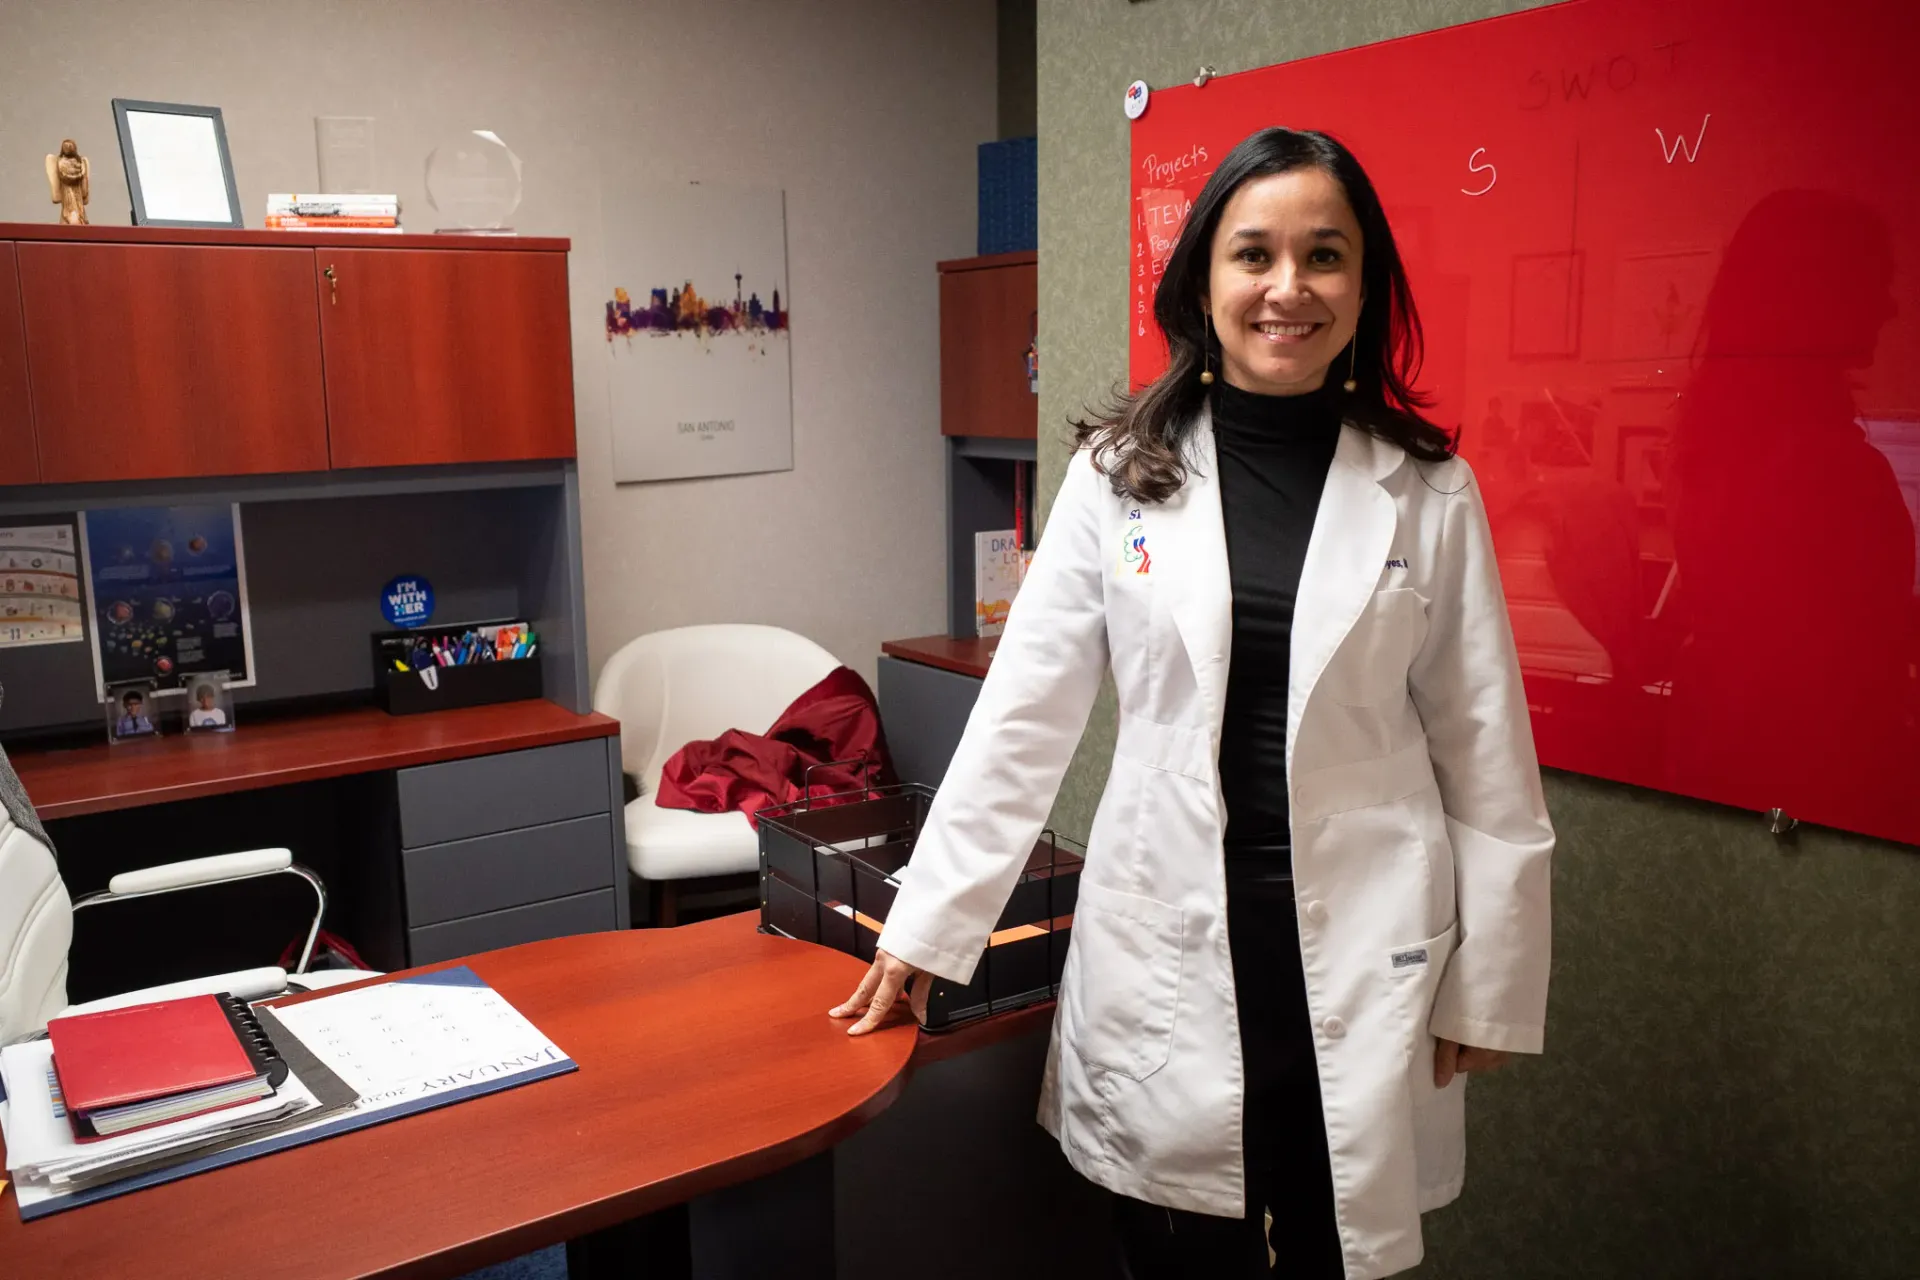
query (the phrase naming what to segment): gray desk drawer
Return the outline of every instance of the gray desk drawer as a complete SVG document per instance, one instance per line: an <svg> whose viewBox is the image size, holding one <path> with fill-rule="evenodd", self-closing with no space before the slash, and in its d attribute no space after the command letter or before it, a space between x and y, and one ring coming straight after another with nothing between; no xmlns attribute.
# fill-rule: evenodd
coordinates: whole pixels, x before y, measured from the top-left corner
<svg viewBox="0 0 1920 1280"><path fill-rule="evenodd" d="M613 886L612 824L606 815L597 815L555 824L512 830L403 852L408 924L417 927Z"/></svg>
<svg viewBox="0 0 1920 1280"><path fill-rule="evenodd" d="M612 806L606 750L609 739L599 739L459 760L400 770L397 776L403 847L413 848L610 812Z"/></svg>
<svg viewBox="0 0 1920 1280"><path fill-rule="evenodd" d="M899 779L938 788L963 733L983 684L982 679L884 655L879 657L877 699L882 722Z"/></svg>
<svg viewBox="0 0 1920 1280"><path fill-rule="evenodd" d="M569 935L610 930L615 927L615 891L609 889L528 905L409 930L409 964L418 966L527 942Z"/></svg>

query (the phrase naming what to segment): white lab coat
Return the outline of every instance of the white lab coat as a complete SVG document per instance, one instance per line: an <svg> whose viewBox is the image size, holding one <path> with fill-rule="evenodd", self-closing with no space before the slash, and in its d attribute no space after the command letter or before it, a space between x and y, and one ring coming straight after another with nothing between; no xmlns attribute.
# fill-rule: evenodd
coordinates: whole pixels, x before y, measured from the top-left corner
<svg viewBox="0 0 1920 1280"><path fill-rule="evenodd" d="M1350 425L1342 428L1303 566L1292 632L1287 758L1299 926L1347 1276L1367 1280L1413 1267L1423 1257L1418 1216L1457 1197L1464 1177L1464 1078L1439 1091L1432 1080L1434 1036L1522 1054L1541 1052L1549 965L1549 864L1552 842L1516 655L1480 495L1464 460L1428 465ZM1115 496L1085 451L1074 458L968 726L929 815L879 944L909 964L960 983L969 980L1016 876L1043 825L1107 668L1118 690L1119 724L1112 768L1090 835L1039 1113L1075 1168L1102 1187L1159 1205L1222 1216L1243 1214L1242 1067L1226 912L1218 759L1231 637L1230 583L1210 422L1203 413L1190 447L1195 466L1181 491L1163 505L1142 507Z"/></svg>

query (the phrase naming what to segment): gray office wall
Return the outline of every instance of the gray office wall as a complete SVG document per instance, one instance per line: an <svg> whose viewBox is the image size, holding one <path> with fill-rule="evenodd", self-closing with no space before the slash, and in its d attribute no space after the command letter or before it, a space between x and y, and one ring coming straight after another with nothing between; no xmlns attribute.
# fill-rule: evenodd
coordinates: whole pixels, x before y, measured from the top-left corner
<svg viewBox="0 0 1920 1280"><path fill-rule="evenodd" d="M1920 856L1912 849L1832 832L1806 831L1795 848L1777 846L1756 815L1573 776L1549 774L1547 795L1561 838L1555 873L1556 963L1546 1055L1473 1085L1468 1187L1460 1203L1428 1218L1429 1260L1417 1274L1438 1278L1792 1277L1912 1279L1920 1264L1920 999L1909 982L1911 940L1920 917ZM1495 0L1291 0L1051 0L1038 10L1038 100L1040 151L1041 506L1057 489L1068 447L1063 423L1124 379L1129 152L1120 94L1136 76L1158 86L1190 79L1202 63L1223 74L1529 7ZM1099 707L1054 815L1061 831L1084 835L1114 744L1111 694Z"/></svg>

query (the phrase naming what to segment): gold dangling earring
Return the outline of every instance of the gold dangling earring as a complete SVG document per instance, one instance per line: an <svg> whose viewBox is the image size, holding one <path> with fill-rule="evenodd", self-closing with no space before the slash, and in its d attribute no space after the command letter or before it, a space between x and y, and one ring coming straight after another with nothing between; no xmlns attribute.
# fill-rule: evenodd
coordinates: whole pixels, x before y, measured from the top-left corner
<svg viewBox="0 0 1920 1280"><path fill-rule="evenodd" d="M1344 391L1350 394L1357 390L1357 382L1355 374L1357 362L1357 351L1358 333L1356 327L1356 333L1350 345L1350 365L1349 376L1343 385Z"/></svg>
<svg viewBox="0 0 1920 1280"><path fill-rule="evenodd" d="M1202 313L1206 331L1203 341L1203 370L1199 377L1200 383L1204 386L1211 386L1215 379L1210 367L1211 359L1212 334L1210 313Z"/></svg>

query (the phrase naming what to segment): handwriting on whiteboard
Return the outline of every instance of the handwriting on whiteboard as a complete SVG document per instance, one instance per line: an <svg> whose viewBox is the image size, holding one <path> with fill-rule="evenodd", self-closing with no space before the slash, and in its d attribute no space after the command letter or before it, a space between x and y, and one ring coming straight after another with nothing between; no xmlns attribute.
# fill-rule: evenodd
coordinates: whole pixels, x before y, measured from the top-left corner
<svg viewBox="0 0 1920 1280"><path fill-rule="evenodd" d="M1190 170L1196 170L1210 159L1207 147L1196 142L1185 153L1164 159L1151 153L1142 159L1141 166L1144 178L1160 186L1171 185L1180 175Z"/></svg>
<svg viewBox="0 0 1920 1280"><path fill-rule="evenodd" d="M1689 164L1694 163L1703 144L1707 125L1711 118L1711 113L1706 113L1703 118L1701 129L1690 146L1684 134L1676 133L1673 144L1670 148L1661 129L1655 128L1656 135L1666 162L1671 166L1677 154L1684 153Z"/></svg>
<svg viewBox="0 0 1920 1280"><path fill-rule="evenodd" d="M1146 274L1156 279L1161 275L1176 243L1180 228L1192 206L1192 201L1181 188L1141 188L1138 196L1136 257L1145 257Z"/></svg>
<svg viewBox="0 0 1920 1280"><path fill-rule="evenodd" d="M1616 94L1625 93L1634 88L1642 79L1642 62L1632 52L1623 52L1594 60L1585 67L1561 68L1553 76L1543 69L1536 69L1526 78L1519 104L1524 111L1541 111L1558 102L1564 105L1577 105L1589 100L1596 89ZM1687 42L1674 41L1652 46L1650 62L1654 73L1675 71L1678 52Z"/></svg>
<svg viewBox="0 0 1920 1280"><path fill-rule="evenodd" d="M1476 163L1485 152L1485 147L1476 148L1468 160L1468 168L1471 173L1488 173L1484 187L1478 190L1461 187L1463 194L1471 196L1483 196L1492 190L1497 180L1497 169L1491 162L1481 165Z"/></svg>

